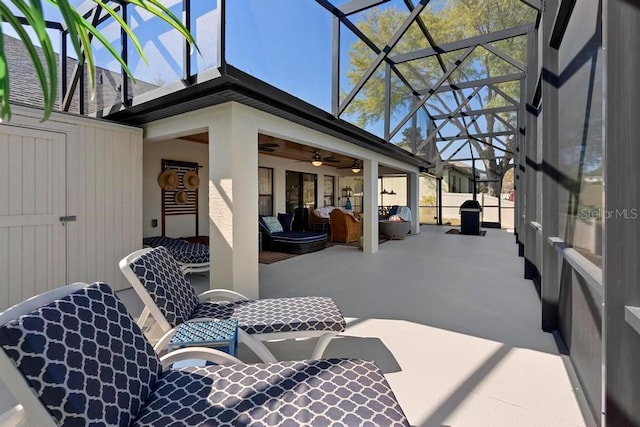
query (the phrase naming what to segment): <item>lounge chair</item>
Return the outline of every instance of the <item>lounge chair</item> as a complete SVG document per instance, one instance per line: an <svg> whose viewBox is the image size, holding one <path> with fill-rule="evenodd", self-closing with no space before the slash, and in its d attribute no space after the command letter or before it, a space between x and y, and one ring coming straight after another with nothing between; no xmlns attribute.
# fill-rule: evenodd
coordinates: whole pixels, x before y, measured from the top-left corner
<svg viewBox="0 0 640 427"><path fill-rule="evenodd" d="M158 247L162 246L166 247L179 264L185 274L210 271L210 253L208 245L197 243L192 243L182 239L171 238L164 236L157 236L153 237L148 237L143 239L143 245L146 247Z"/></svg>
<svg viewBox="0 0 640 427"><path fill-rule="evenodd" d="M373 363L357 360L339 359L247 365L229 355L207 348L184 348L159 358L120 300L105 283L78 283L53 290L30 299L0 314L0 378L7 384L19 403L6 421L14 425L27 424L43 427L63 425L125 426L198 425L324 425L337 424L351 426L371 425L408 426L406 418L382 373ZM205 360L218 365L170 368L176 362L195 359Z"/></svg>
<svg viewBox="0 0 640 427"><path fill-rule="evenodd" d="M353 214L346 213L339 209L335 209L330 212L330 218L331 240L333 242L345 242L343 243L357 242L361 235L361 225L358 219L355 218Z"/></svg>
<svg viewBox="0 0 640 427"><path fill-rule="evenodd" d="M304 254L321 250L325 248L327 243L327 232L299 231L283 228L283 231L271 231L265 222L265 217L259 217L258 223L262 234L263 245L266 250L294 254Z"/></svg>
<svg viewBox="0 0 640 427"><path fill-rule="evenodd" d="M330 297L304 297L252 300L234 291L222 289L210 290L198 295L165 247L137 250L120 261L120 268L144 304L145 308L137 323L142 327L150 314L165 334L155 346L158 351L164 349L173 335L174 328L184 322L193 320L234 318L238 320L238 341L245 344L265 362L273 362L277 360L261 341L284 339L307 338L319 338L311 357L315 359L320 358L332 338L345 329L346 323L340 311ZM214 302L209 299L224 300Z"/></svg>

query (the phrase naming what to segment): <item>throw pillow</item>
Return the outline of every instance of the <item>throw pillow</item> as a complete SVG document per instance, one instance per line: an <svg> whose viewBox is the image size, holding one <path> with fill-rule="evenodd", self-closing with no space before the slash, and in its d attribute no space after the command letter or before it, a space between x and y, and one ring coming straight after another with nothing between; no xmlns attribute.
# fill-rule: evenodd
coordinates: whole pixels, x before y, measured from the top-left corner
<svg viewBox="0 0 640 427"><path fill-rule="evenodd" d="M283 227L276 217L270 216L264 216L266 217L262 217L263 221L267 227L269 229L270 233L281 232L283 231Z"/></svg>
<svg viewBox="0 0 640 427"><path fill-rule="evenodd" d="M279 222L281 223L283 230L283 231L287 232L292 230L292 227L294 216L292 213L278 213L277 217Z"/></svg>

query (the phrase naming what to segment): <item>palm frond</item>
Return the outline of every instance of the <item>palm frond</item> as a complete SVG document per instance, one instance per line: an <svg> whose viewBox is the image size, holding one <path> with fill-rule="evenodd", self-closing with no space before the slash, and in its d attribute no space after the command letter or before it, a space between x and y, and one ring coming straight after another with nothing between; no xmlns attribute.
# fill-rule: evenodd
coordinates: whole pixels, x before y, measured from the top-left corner
<svg viewBox="0 0 640 427"><path fill-rule="evenodd" d="M23 42L32 61L38 78L43 91L44 99L45 118L49 116L52 109L55 98L55 94L51 97L51 89L55 90L56 69L54 65L53 70L49 69L49 75L48 77L37 50L29 35L15 14L10 10L6 4L0 1L0 15L8 22L18 35ZM3 47L2 52L2 61L5 65L5 70L4 75L0 76L5 93L9 93L9 72ZM3 106L0 109L3 113L2 119L10 117L9 97L3 97L1 101ZM18 7L33 13L35 11L23 2L18 0L13 3ZM39 32L38 16L35 16L34 23L37 27L33 29ZM42 18L39 23L44 27L44 21ZM26 17L28 21L30 17ZM7 114L3 114L6 110Z"/></svg>

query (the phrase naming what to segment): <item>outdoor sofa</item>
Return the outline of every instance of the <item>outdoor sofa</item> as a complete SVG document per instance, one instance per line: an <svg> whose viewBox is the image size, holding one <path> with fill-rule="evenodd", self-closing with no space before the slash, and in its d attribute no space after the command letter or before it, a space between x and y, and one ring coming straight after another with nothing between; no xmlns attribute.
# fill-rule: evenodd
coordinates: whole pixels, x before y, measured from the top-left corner
<svg viewBox="0 0 640 427"><path fill-rule="evenodd" d="M302 230L303 231L292 230L293 215L285 214L281 214L277 217L261 216L258 218L260 231L262 234L262 249L271 251L295 254L303 254L323 250L326 246L329 235L325 232L321 232Z"/></svg>

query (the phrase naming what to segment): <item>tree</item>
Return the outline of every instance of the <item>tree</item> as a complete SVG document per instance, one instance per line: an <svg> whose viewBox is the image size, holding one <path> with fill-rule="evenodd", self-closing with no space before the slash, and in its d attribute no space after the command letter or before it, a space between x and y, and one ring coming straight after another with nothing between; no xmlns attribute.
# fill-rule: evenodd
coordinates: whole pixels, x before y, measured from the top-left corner
<svg viewBox="0 0 640 427"><path fill-rule="evenodd" d="M535 20L535 11L516 0L451 0L440 10L426 9L419 15L436 43L442 44L524 24ZM363 128L384 119L384 64L382 64L349 105L345 112L355 118L356 123ZM359 29L379 47L384 47L409 15L408 11L384 6L371 9L362 15L362 19L356 23ZM442 53L440 57L432 56L397 65L398 70L414 90L429 89L444 73L440 59L448 70L463 51ZM504 141L507 152L496 154L492 138L468 140L479 157L483 158L487 179L496 181L488 183L490 194L499 196L502 178L506 172L514 166L512 162L515 142L512 136ZM512 65L485 49L477 47L461 66L451 74L451 81L475 80L513 73ZM391 128L404 117L415 101L415 95L396 74L392 74L390 116ZM372 62L376 55L365 43L359 40L353 44L350 54L350 68L347 73L348 80L355 85ZM393 49L391 56L431 47L419 26L413 23ZM526 62L526 37L517 37L493 43L495 47L521 62ZM426 106L434 114L443 114L455 109L462 98L461 93L451 94L447 96L433 95ZM485 116L484 121L488 133L504 129L505 122L517 128L517 116L513 113L499 113L500 119L492 115ZM483 109L508 105L507 101L493 89L489 88L481 92L480 102ZM397 144L406 148L414 146L408 138L415 137L418 146L421 141L418 133L404 128L401 133L403 140ZM500 84L499 89L514 99L519 99L519 82ZM469 124L479 133L483 133L477 122L471 123L467 117L465 124ZM452 121L455 125L463 129L465 125ZM423 150L414 154L427 155Z"/></svg>
<svg viewBox="0 0 640 427"><path fill-rule="evenodd" d="M12 0L8 1L0 1L0 20L6 21L16 32L28 51L43 92L44 104L44 119L46 120L51 114L57 93L57 68L55 54L52 43L46 29L46 21L41 0ZM92 38L98 40L121 65L128 76L135 82L133 74L120 55L100 32L90 23L66 0L48 0L60 11L72 45L78 58L86 61L92 97L95 93L95 63L91 43ZM177 30L195 47L195 40L180 20L158 0L125 0L122 7L132 4L160 18ZM11 115L9 86L10 80L8 65L6 59L2 32L0 30L0 121L10 119ZM142 47L130 27L113 8L108 5L108 0L91 0L105 11L123 28L142 59L146 62ZM34 31L37 43L32 40L20 21L19 16L23 16ZM41 58L36 48L36 43L41 46L44 58ZM9 5L10 3L19 13L15 14Z"/></svg>

